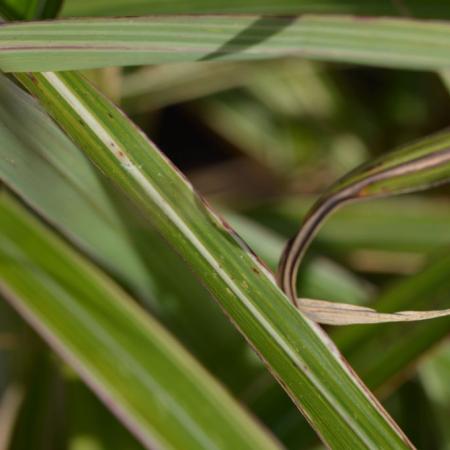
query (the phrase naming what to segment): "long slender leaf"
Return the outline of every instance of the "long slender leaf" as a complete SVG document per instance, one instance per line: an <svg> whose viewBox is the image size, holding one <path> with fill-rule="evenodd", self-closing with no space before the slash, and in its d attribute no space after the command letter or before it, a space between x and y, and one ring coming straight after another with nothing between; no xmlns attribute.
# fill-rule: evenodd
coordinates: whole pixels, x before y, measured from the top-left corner
<svg viewBox="0 0 450 450"><path fill-rule="evenodd" d="M325 220L342 205L367 199L376 198L427 189L450 182L450 132L441 132L381 157L374 161L357 168L330 187L311 208L294 238L287 244L279 267L278 276L279 284L295 305L301 306L302 300L297 298L296 285L299 266L312 240Z"/></svg>
<svg viewBox="0 0 450 450"><path fill-rule="evenodd" d="M367 0L362 2L357 0L348 0L344 2L336 0L322 0L318 1L296 0L169 0L162 1L158 0L66 0L63 14L67 16L119 15L137 15L169 13L237 13L274 14L337 13L347 13L367 15L407 15L440 18L450 17L450 6L439 0L429 0L425 2L420 0L404 0L400 1L384 0Z"/></svg>
<svg viewBox="0 0 450 450"><path fill-rule="evenodd" d="M77 255L8 197L3 194L0 200L0 288L5 297L38 331L56 351L78 371L85 381L129 428L147 448L161 447L186 449L213 448L277 448L276 444L240 409L223 389L157 324L132 303L122 291L90 264Z"/></svg>
<svg viewBox="0 0 450 450"><path fill-rule="evenodd" d="M239 391L247 378L252 379L262 368L255 369L253 360L248 358L245 344L186 266L151 228L142 223L135 210L129 207L123 211L118 193L108 188L107 182L83 156L76 147L38 106L34 99L4 77L0 77L0 179L74 244L88 254L128 287L208 368L216 373L231 389ZM304 292L311 297L363 303L369 298L367 286L341 267L324 260L318 260L308 266L302 278ZM231 219L261 257L274 269L281 253L283 242L279 237L253 222L233 215ZM220 354L235 354L232 367ZM171 267L168 275L166 267ZM179 283L173 283L175 277Z"/></svg>
<svg viewBox="0 0 450 450"><path fill-rule="evenodd" d="M407 380L415 373L415 369L432 357L433 348L448 337L450 326L450 319L440 319L415 325L409 324L405 326L391 325L357 326L333 329L331 336L366 383L382 397L392 394L394 389ZM410 308L429 308L431 304L435 306L441 303L448 306L450 283L448 275L450 268L450 256L444 255L430 263L427 268L417 274L408 277L384 290L374 305L377 310L388 311ZM251 406L266 422L271 423L271 428L276 429L285 442L289 442L293 446L307 435L300 420L295 417L294 410L277 387L269 382L260 383L261 387L256 397L251 399Z"/></svg>
<svg viewBox="0 0 450 450"><path fill-rule="evenodd" d="M80 19L46 22L5 24L0 29L0 68L4 71L37 71L79 69L121 65L155 64L197 60L234 60L272 58L288 55L294 55L312 59L414 69L444 69L450 65L450 25L445 22L422 21L409 19L372 18L368 20L356 17L336 16L305 16L298 17L218 16L157 16L145 18L115 19Z"/></svg>
<svg viewBox="0 0 450 450"><path fill-rule="evenodd" d="M450 268L450 256L446 255L431 263L417 274L399 282L384 291L377 300L376 305L377 310L385 312L390 312L401 309L410 308L426 308L430 300L430 292L433 292L433 297L440 296L446 298L450 289L450 281L448 275ZM335 330L333 337L338 346L348 355L367 354L367 350L362 343L367 342L378 335L381 329L386 329L386 326L368 327L357 327ZM430 324L431 328L438 326ZM445 319L439 322L444 323Z"/></svg>
<svg viewBox="0 0 450 450"><path fill-rule="evenodd" d="M406 448L410 445L392 420L343 362L320 329L308 321L292 307L275 284L272 276L233 234L229 226L213 213L195 193L186 181L145 137L114 107L73 72L15 75L37 96L58 122L104 172L110 176L134 201L168 241L187 259L238 327L263 358L273 373L313 425L324 441L337 448L356 448L375 447Z"/></svg>

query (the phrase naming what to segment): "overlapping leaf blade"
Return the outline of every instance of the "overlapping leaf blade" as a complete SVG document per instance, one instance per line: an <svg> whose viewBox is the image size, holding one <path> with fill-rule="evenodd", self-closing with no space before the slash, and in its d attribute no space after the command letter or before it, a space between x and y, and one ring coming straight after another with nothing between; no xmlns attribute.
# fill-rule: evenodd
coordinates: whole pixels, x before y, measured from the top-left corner
<svg viewBox="0 0 450 450"><path fill-rule="evenodd" d="M150 227L146 226L133 208L123 208L119 193L108 188L107 182L83 156L76 147L38 106L35 100L5 78L0 78L0 179L67 238L120 280L206 365L219 372L222 378L233 383L232 388L239 389L245 378L244 374L253 373L253 363L246 358L245 346L235 331L185 265ZM301 280L309 296L357 302L369 297L362 283L338 266L319 260L311 265ZM282 240L255 225L253 221L244 220L233 214L232 221L258 254L274 269L282 249ZM233 370L229 370L229 364L217 355L216 347L220 347L223 353L235 355ZM180 281L174 284L171 277ZM166 268L170 266L170 276Z"/></svg>
<svg viewBox="0 0 450 450"><path fill-rule="evenodd" d="M402 2L399 8L398 4L390 5L388 6L397 9L402 9L401 14L408 13L412 10L409 9L416 6L415 2L411 2L407 1L408 2ZM186 12L191 12L192 10L193 4L198 6L201 2L196 2L195 0L192 2L182 2L182 4L178 3L177 8L182 7L180 8L186 7L191 8ZM370 8L375 7L385 8L386 6L384 2L380 2L376 5L364 5L364 7L367 6ZM169 8L173 7L173 2L168 2L164 5L162 5L162 8ZM357 6L350 4L344 6L344 8ZM147 7L153 8L152 4L151 2L144 7ZM249 6L244 1L244 4L239 6L239 7L243 6L244 8ZM232 2L226 6L233 8L234 4ZM293 7L302 7L299 2ZM284 7L284 3L282 1L280 7ZM431 9L433 9L434 5L431 5ZM120 6L120 0L118 3ZM81 5L81 9L84 7ZM137 4L140 2L136 2ZM220 7L220 2L219 5Z"/></svg>
<svg viewBox="0 0 450 450"><path fill-rule="evenodd" d="M324 440L337 448L387 445L396 448L407 448L409 444L381 407L364 390L357 379L336 356L325 336L295 311L275 285L271 275L233 234L228 226L210 211L181 176L143 135L127 122L123 115L75 74L34 73L18 77L42 102L74 140L80 145L93 161L123 189L166 238L189 262L247 338L257 350L292 397L302 408Z"/></svg>

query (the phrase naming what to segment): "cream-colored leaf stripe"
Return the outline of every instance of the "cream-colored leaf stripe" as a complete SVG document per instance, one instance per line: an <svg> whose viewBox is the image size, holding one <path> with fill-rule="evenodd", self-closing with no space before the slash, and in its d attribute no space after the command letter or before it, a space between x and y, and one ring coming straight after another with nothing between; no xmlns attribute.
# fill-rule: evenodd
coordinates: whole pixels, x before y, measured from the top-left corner
<svg viewBox="0 0 450 450"><path fill-rule="evenodd" d="M299 366L304 367L310 379L322 395L327 398L330 403L334 403L336 408L349 425L354 422L352 417L343 410L312 372L305 361L300 358L298 353L295 353L285 340L260 312L242 290L221 267L218 261L208 250L201 241L192 231L173 209L168 202L139 169L126 155L126 151L119 142L115 141L103 126L85 107L82 102L54 72L41 73L78 114L102 141L115 157L120 165L142 186L145 191L169 218L192 243L194 247L198 250L229 287L265 328L272 337L289 357ZM371 441L359 431L357 426L353 425L353 429L369 447ZM341 366L347 371L346 365Z"/></svg>
<svg viewBox="0 0 450 450"><path fill-rule="evenodd" d="M324 333L313 323L300 316L281 294L264 268L235 235L232 229L211 213L182 177L175 172L169 163L143 135L127 123L126 118L73 73L16 75L43 103L60 123L101 169L110 175L131 197L155 224L159 230L188 260L214 294L228 314L269 366L291 397L325 441L337 447L353 441L355 448L376 448L383 444L395 448L411 448L410 443L376 400L364 387L358 378L350 371ZM372 417L373 421L367 423L367 417ZM338 427L331 424L340 422Z"/></svg>

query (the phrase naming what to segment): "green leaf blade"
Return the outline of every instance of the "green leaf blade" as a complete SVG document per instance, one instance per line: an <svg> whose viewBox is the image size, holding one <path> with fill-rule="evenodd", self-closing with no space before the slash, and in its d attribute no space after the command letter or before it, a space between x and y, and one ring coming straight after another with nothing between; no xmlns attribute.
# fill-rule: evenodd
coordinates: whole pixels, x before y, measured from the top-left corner
<svg viewBox="0 0 450 450"><path fill-rule="evenodd" d="M160 326L141 311L110 281L56 238L9 198L2 194L0 202L0 227L2 231L0 250L1 291L15 308L20 312L60 355L80 373L84 380L141 441L148 448L154 448L154 444L168 448L226 448L230 445L239 448L278 448L271 438L260 430L252 421L176 342Z"/></svg>
<svg viewBox="0 0 450 450"><path fill-rule="evenodd" d="M450 181L450 134L447 130L423 139L412 145L407 145L400 149L379 158L354 170L333 186L326 195L337 195L347 189L357 190L350 195L359 199L400 194L404 192L415 192L445 183ZM358 192L357 186L362 186Z"/></svg>
<svg viewBox="0 0 450 450"><path fill-rule="evenodd" d="M57 74L45 73L18 76L21 80L43 103L57 121L100 168L124 190L166 239L183 255L219 301L222 307L262 357L294 401L309 419L324 441L337 448L359 448L374 447L409 448L410 444L392 420L343 362L320 329L301 316L289 303L276 285L272 276L236 237L231 229L206 206L186 181L145 137L115 108L74 73Z"/></svg>
<svg viewBox="0 0 450 450"><path fill-rule="evenodd" d="M4 71L36 71L63 70L189 61L198 60L244 60L276 58L284 56L295 56L320 60L413 69L444 69L450 66L450 25L445 22L405 19L373 18L367 19L348 16L320 16L308 15L297 17L222 16L155 16L146 18L112 19L79 19L3 25L0 30L0 68Z"/></svg>
<svg viewBox="0 0 450 450"><path fill-rule="evenodd" d="M95 16L114 15L119 16L128 15L209 13L214 14L272 14L279 15L316 13L320 14L341 13L365 15L381 15L385 16L406 15L425 17L445 18L450 17L450 7L439 0L430 0L425 3L419 0L404 0L400 2L394 2L390 0L375 0L362 2L357 0L346 1L345 3L334 0L313 2L304 0L246 0L167 0L163 2L159 0L111 0L66 0L63 15L68 16Z"/></svg>

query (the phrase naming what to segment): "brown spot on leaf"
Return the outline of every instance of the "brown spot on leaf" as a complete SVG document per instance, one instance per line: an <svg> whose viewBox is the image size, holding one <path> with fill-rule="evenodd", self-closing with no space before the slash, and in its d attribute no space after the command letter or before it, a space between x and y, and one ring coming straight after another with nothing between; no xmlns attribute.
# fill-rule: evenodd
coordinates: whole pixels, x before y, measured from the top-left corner
<svg viewBox="0 0 450 450"><path fill-rule="evenodd" d="M33 84L38 85L39 83L36 77L33 73L27 73L27 75L30 80Z"/></svg>

